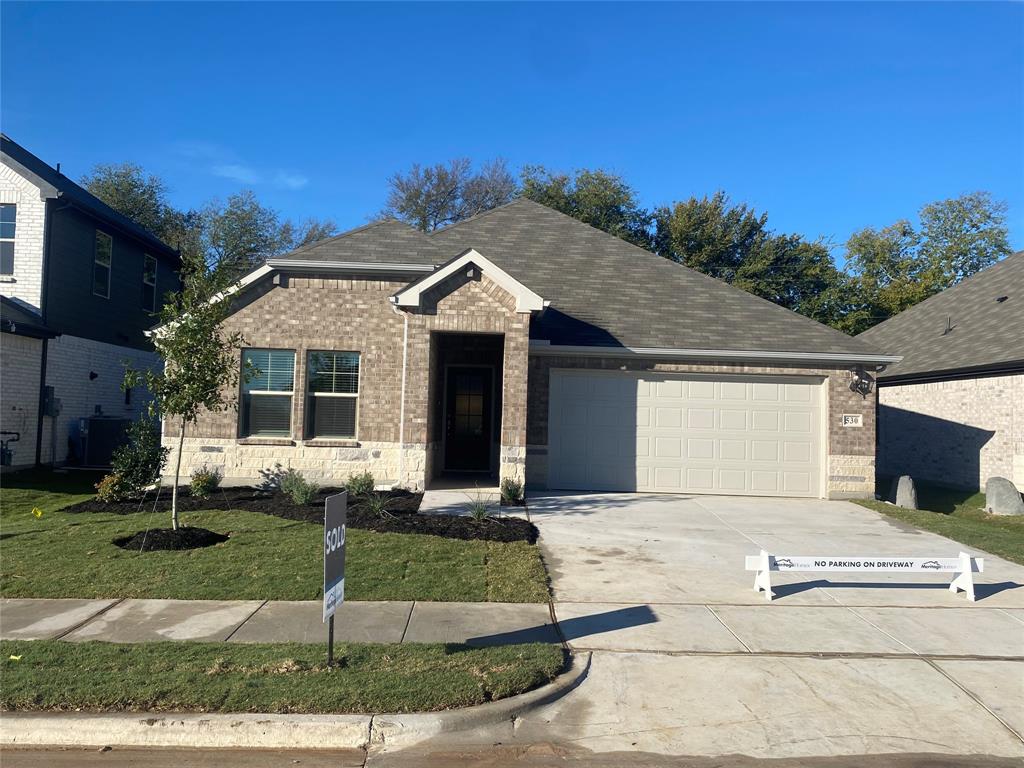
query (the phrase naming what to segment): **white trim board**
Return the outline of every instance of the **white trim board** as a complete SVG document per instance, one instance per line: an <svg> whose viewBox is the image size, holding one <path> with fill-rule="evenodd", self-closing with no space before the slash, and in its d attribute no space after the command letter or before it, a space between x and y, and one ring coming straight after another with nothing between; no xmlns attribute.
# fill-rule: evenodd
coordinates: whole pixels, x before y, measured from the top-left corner
<svg viewBox="0 0 1024 768"><path fill-rule="evenodd" d="M468 267L475 266L516 299L516 312L525 313L542 310L545 305L544 299L474 249L469 249L428 276L397 292L391 300L398 307L419 307L424 293L442 281Z"/></svg>
<svg viewBox="0 0 1024 768"><path fill-rule="evenodd" d="M554 345L542 340L531 340L529 350L530 355L552 356L644 358L662 358L704 360L717 360L721 359L741 361L790 362L858 363L888 365L902 361L902 356L858 354L767 351L638 347Z"/></svg>

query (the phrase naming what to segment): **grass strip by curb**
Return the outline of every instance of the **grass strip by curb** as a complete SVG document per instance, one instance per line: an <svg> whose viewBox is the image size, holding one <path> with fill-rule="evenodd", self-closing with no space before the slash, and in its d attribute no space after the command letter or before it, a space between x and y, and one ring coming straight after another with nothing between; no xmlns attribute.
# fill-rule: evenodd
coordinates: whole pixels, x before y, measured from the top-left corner
<svg viewBox="0 0 1024 768"><path fill-rule="evenodd" d="M324 714L433 711L470 706L523 693L553 680L564 667L564 653L557 645L533 644L478 648L459 645L427 644L340 644L335 647L340 666L327 668L324 647L304 644L249 644L168 642L136 644L78 643L59 641L0 641L0 662L3 674L0 707L8 711L172 712L259 712Z"/></svg>

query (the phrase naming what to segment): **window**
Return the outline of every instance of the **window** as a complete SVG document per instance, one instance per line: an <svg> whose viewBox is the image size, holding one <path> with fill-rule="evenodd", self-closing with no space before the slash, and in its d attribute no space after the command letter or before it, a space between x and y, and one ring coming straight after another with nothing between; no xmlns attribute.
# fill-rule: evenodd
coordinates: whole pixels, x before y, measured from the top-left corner
<svg viewBox="0 0 1024 768"><path fill-rule="evenodd" d="M270 350L248 349L243 351L243 372L248 366L255 374L243 386L241 436L275 437L289 437L291 433L291 411L294 382L294 350Z"/></svg>
<svg viewBox="0 0 1024 768"><path fill-rule="evenodd" d="M0 275L13 275L14 267L15 233L16 227L16 204L0 204Z"/></svg>
<svg viewBox="0 0 1024 768"><path fill-rule="evenodd" d="M142 307L149 312L156 312L156 299L157 293L156 289L157 275L157 260L148 254L144 256L143 283L143 290Z"/></svg>
<svg viewBox="0 0 1024 768"><path fill-rule="evenodd" d="M110 298L110 282L112 258L112 236L96 229L95 239L93 282L93 294L106 298Z"/></svg>
<svg viewBox="0 0 1024 768"><path fill-rule="evenodd" d="M308 357L307 436L314 438L356 438L356 432L359 384L359 354L354 352L311 351Z"/></svg>

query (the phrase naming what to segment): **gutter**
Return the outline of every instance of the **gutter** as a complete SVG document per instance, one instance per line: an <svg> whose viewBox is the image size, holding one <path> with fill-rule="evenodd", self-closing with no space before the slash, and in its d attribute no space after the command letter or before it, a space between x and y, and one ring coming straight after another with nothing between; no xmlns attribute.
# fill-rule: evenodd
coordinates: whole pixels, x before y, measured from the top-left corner
<svg viewBox="0 0 1024 768"><path fill-rule="evenodd" d="M563 355L589 357L660 358L691 360L719 360L761 362L827 363L832 364L868 364L882 366L894 364L902 360L902 356L850 353L822 353L774 351L709 349L574 345L556 345L544 340L530 340L529 354L539 356L554 356Z"/></svg>
<svg viewBox="0 0 1024 768"><path fill-rule="evenodd" d="M395 273L429 273L434 271L435 267L431 264L385 263L353 262L329 262L314 260L277 259L268 259L266 264L272 268L284 271L305 271L310 270L346 272Z"/></svg>
<svg viewBox="0 0 1024 768"><path fill-rule="evenodd" d="M1024 359L1000 363L941 370L892 375L878 378L876 383L880 387L958 380L973 378L1024 374Z"/></svg>

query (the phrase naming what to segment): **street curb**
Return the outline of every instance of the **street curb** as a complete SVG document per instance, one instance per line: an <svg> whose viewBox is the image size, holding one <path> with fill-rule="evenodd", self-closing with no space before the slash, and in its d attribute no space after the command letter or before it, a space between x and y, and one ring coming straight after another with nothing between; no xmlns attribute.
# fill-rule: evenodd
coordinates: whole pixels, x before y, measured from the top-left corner
<svg viewBox="0 0 1024 768"><path fill-rule="evenodd" d="M465 730L512 720L524 713L554 701L572 690L585 678L590 666L590 652L572 656L569 668L549 684L517 696L460 710L431 713L384 715L197 714L179 713L160 714L4 712L0 721L0 746L71 746L92 747L115 746L227 748L274 748L363 749L372 744L410 744L441 733Z"/></svg>

